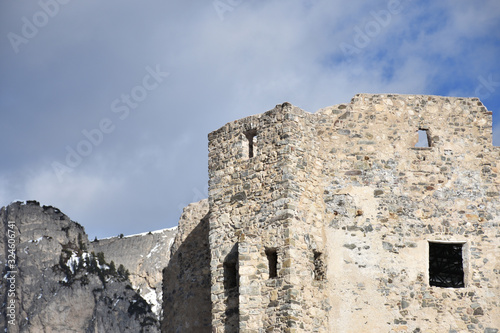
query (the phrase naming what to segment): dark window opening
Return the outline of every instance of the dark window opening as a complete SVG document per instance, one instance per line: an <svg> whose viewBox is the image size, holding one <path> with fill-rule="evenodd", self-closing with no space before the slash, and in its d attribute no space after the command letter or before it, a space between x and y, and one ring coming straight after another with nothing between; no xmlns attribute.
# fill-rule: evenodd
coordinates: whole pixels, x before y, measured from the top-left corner
<svg viewBox="0 0 500 333"><path fill-rule="evenodd" d="M323 256L321 252L314 251L314 279L319 281L324 280L326 276L325 265L323 260Z"/></svg>
<svg viewBox="0 0 500 333"><path fill-rule="evenodd" d="M225 262L224 265L224 288L227 290L237 287L238 285L239 276L237 267L236 262Z"/></svg>
<svg viewBox="0 0 500 333"><path fill-rule="evenodd" d="M460 288L464 287L464 282L463 259L462 252L463 244L457 243L437 243L429 242L429 282L430 286L445 287Z"/></svg>
<svg viewBox="0 0 500 333"><path fill-rule="evenodd" d="M273 248L267 248L265 251L268 260L269 270L269 278L276 278L277 276L277 260L278 262L277 254L277 250Z"/></svg>
<svg viewBox="0 0 500 333"><path fill-rule="evenodd" d="M225 299L223 303L225 308L223 310L225 314L224 322L225 332L238 332L239 316L239 269L238 248L238 244L235 243L225 258L223 264L223 283Z"/></svg>
<svg viewBox="0 0 500 333"><path fill-rule="evenodd" d="M418 132L418 141L415 146L416 147L424 148L427 147L431 147L431 141L430 139L428 130L424 129L419 129Z"/></svg>
<svg viewBox="0 0 500 333"><path fill-rule="evenodd" d="M248 140L248 152L249 158L255 157L254 156L254 144L255 138L257 135L257 131L256 129L252 129L245 132L245 135Z"/></svg>

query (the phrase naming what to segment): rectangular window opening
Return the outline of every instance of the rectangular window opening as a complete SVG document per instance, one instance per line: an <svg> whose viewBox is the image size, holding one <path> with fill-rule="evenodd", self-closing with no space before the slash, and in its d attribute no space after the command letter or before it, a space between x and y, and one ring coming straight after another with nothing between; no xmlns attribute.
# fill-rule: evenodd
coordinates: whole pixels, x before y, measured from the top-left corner
<svg viewBox="0 0 500 333"><path fill-rule="evenodd" d="M237 287L238 287L239 276L236 262L225 262L224 265L224 288L227 290Z"/></svg>
<svg viewBox="0 0 500 333"><path fill-rule="evenodd" d="M318 281L324 280L326 276L326 267L324 262L322 253L317 251L314 251L314 279Z"/></svg>
<svg viewBox="0 0 500 333"><path fill-rule="evenodd" d="M419 129L418 132L418 141L415 146L415 147L422 148L431 147L431 142L428 130L426 129Z"/></svg>
<svg viewBox="0 0 500 333"><path fill-rule="evenodd" d="M239 308L239 298L240 294L239 287L239 278L240 280L239 272L238 245L236 242L223 261L223 285L225 298L223 303L225 308L224 311L224 325L227 332L237 332L238 328Z"/></svg>
<svg viewBox="0 0 500 333"><path fill-rule="evenodd" d="M431 286L453 288L464 288L463 252L463 243L447 243L429 242L429 285Z"/></svg>
<svg viewBox="0 0 500 333"><path fill-rule="evenodd" d="M248 140L248 158L250 158L254 157L255 154L254 149L254 144L256 140L257 132L257 130L255 129L250 129L244 133L246 137Z"/></svg>
<svg viewBox="0 0 500 333"><path fill-rule="evenodd" d="M268 260L269 274L269 278L276 278L277 276L277 261L278 263L277 250L274 248L266 248L265 252Z"/></svg>

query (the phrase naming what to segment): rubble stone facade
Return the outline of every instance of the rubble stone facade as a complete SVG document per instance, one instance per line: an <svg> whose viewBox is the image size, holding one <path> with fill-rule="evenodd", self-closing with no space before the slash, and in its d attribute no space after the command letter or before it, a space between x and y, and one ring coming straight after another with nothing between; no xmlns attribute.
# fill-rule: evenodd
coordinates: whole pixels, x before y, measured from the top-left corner
<svg viewBox="0 0 500 333"><path fill-rule="evenodd" d="M479 332L494 333L500 329L500 243L499 164L500 148L492 146L492 115L477 98L457 98L416 95L380 95L358 94L349 103L326 108L312 114L286 103L266 112L229 123L209 134L209 187L208 242L210 250L211 320L212 332ZM425 142L418 144L419 131Z"/></svg>

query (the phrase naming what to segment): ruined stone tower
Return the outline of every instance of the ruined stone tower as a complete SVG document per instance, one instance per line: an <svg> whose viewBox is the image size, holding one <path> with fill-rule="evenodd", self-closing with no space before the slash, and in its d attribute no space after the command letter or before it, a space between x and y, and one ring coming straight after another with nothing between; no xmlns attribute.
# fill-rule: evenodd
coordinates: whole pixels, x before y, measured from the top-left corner
<svg viewBox="0 0 500 333"><path fill-rule="evenodd" d="M492 146L492 115L477 98L455 98L431 96L358 94L348 103L325 108L312 115L286 102L267 112L229 123L209 135L209 230L212 332L496 332L500 327L500 236L498 163L500 148Z"/></svg>

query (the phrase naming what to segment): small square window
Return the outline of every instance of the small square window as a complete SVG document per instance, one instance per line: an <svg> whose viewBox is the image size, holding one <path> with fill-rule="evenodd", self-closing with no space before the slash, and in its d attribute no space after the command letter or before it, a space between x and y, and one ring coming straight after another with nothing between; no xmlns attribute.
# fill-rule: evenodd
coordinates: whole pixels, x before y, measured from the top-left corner
<svg viewBox="0 0 500 333"><path fill-rule="evenodd" d="M419 129L418 132L418 141L415 146L415 147L420 148L426 148L431 147L431 141L429 135L428 130L424 129Z"/></svg>
<svg viewBox="0 0 500 333"><path fill-rule="evenodd" d="M463 243L445 243L429 242L429 282L430 286L454 288L460 288L464 287L464 280L463 257L462 251L463 247Z"/></svg>

